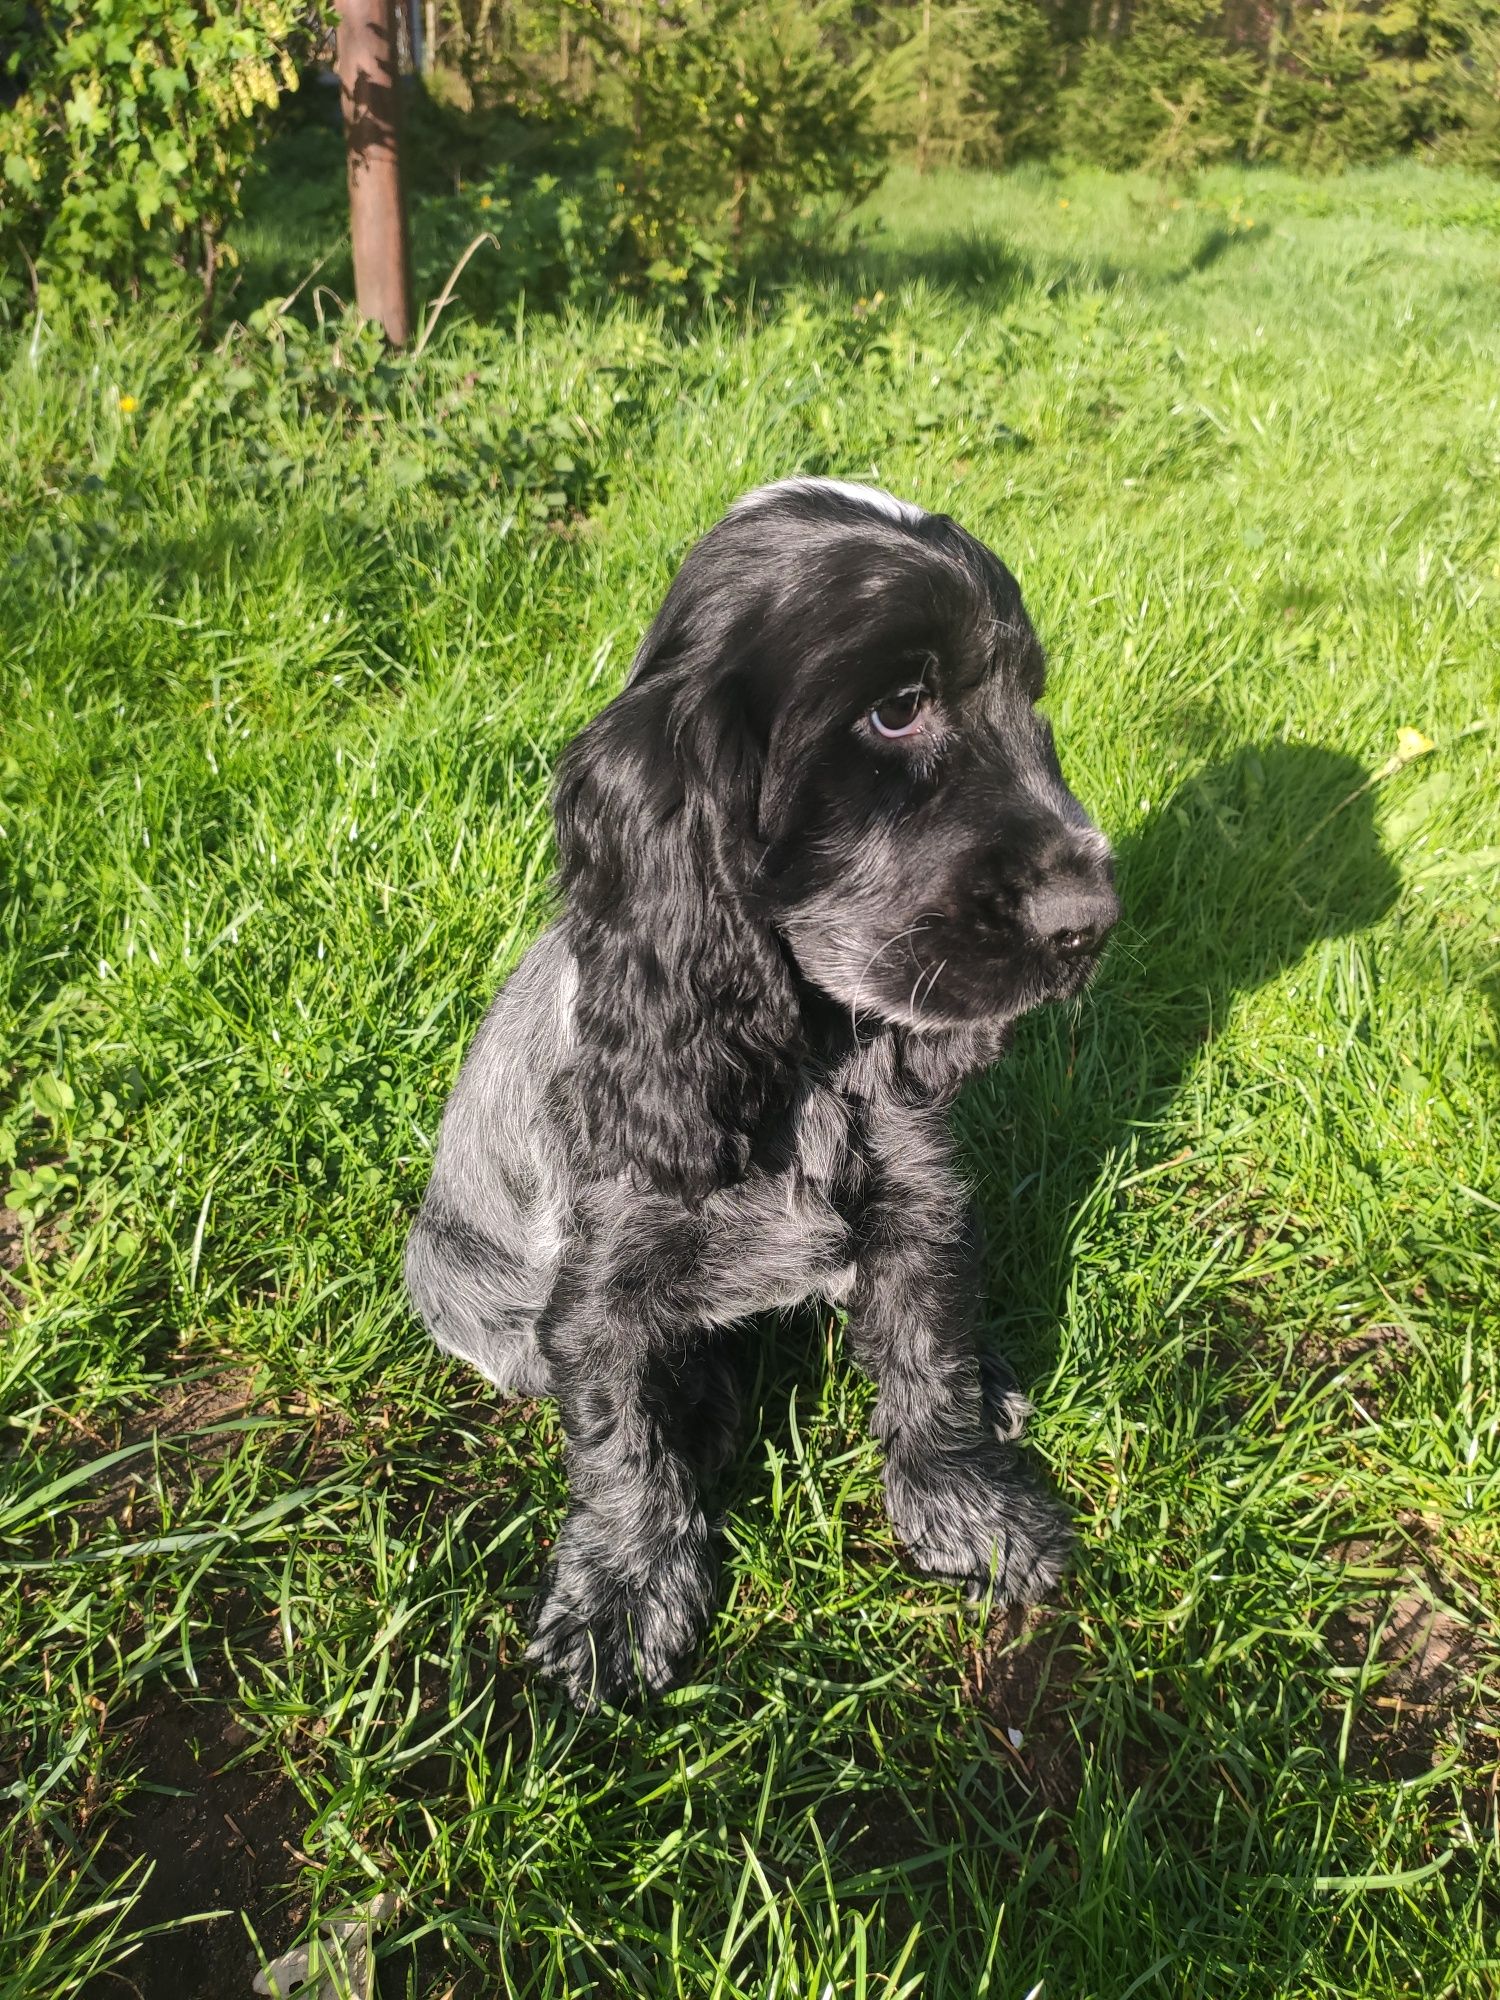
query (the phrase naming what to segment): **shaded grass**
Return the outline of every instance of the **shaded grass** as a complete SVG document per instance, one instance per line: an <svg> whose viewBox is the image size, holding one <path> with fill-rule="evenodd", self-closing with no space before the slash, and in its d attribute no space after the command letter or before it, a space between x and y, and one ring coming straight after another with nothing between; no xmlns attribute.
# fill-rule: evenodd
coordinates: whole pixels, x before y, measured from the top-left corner
<svg viewBox="0 0 1500 2000"><path fill-rule="evenodd" d="M5 734L0 756L0 1069L17 1204L5 1228L3 1537L7 1846L2 1991L52 1994L162 1987L141 1879L169 1784L212 1807L227 1742L286 1815L245 1912L264 1952L385 1885L404 1899L380 1946L387 1993L1101 1995L1489 1993L1495 1981L1496 1154L1498 415L1493 236L1477 183L1402 168L1329 185L1215 173L1192 199L1112 178L894 181L883 234L738 310L675 332L634 308L441 333L427 361L354 413L290 367L234 388L161 323L11 347L0 538ZM723 1607L690 1684L641 1714L578 1722L516 1664L564 1487L549 1408L498 1406L430 1354L398 1299L398 1248L465 1037L548 909L547 781L558 747L612 689L681 552L739 489L796 468L876 477L985 533L1017 571L1054 660L1050 704L1070 778L1120 846L1126 934L1085 1006L1027 1023L1013 1060L968 1093L960 1124L990 1233L989 1324L1038 1398L1035 1446L1081 1522L1082 1559L1046 1620L996 1625L902 1568L882 1516L866 1389L815 1318L746 1340L757 1422L726 1484ZM539 527L505 490L450 481L470 424L564 411L593 470L590 518ZM201 1754L149 1751L182 1706L203 1711ZM1444 1641L1418 1660L1402 1637L1418 1600ZM204 1966L254 1964L230 1915ZM1436 746L1397 764L1400 727Z"/></svg>

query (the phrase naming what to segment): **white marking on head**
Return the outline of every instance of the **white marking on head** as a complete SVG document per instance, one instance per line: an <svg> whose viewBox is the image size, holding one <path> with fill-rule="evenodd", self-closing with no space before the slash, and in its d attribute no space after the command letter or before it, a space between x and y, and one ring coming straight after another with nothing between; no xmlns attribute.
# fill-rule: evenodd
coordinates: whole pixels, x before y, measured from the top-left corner
<svg viewBox="0 0 1500 2000"><path fill-rule="evenodd" d="M795 476L760 487L740 497L732 506L731 513L738 513L773 501L782 496L825 493L833 494L893 520L908 524L920 521L924 515L923 509L880 488L859 483L821 477Z"/></svg>

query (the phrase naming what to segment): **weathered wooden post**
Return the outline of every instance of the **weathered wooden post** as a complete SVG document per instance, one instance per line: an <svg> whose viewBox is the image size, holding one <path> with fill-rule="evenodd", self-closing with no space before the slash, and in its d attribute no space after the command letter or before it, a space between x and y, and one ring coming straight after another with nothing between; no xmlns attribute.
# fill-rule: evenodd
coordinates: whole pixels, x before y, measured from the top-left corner
<svg viewBox="0 0 1500 2000"><path fill-rule="evenodd" d="M353 258L358 308L364 316L378 322L393 345L405 345L411 332L409 253L399 147L399 75L394 0L342 0L338 10L337 57L347 161Z"/></svg>

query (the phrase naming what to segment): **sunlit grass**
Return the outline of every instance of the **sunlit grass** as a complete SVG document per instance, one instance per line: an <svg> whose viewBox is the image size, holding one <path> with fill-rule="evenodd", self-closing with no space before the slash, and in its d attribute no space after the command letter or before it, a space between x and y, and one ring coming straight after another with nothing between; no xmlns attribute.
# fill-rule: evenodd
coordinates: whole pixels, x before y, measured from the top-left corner
<svg viewBox="0 0 1500 2000"><path fill-rule="evenodd" d="M115 1901L153 1797L140 1721L180 1697L295 1784L255 1925L266 1952L383 1886L403 1899L381 1942L387 1993L895 1996L1485 1995L1494 1989L1498 1353L1496 994L1500 957L1500 353L1486 184L1405 169L1320 185L1218 172L1192 193L1108 177L897 180L856 250L688 329L639 310L443 332L397 392L350 421L295 374L198 368L187 326L10 339L0 466L0 1100L25 1224L3 1226L3 1687L10 1847L0 1993L75 1994L102 1961L157 1994ZM401 1307L397 1260L445 1089L483 1005L549 909L547 785L557 749L612 690L684 547L746 485L798 469L877 478L985 534L1017 572L1053 660L1049 701L1069 778L1120 846L1127 924L1088 1002L1035 1021L959 1117L990 1240L989 1325L1038 1399L1034 1449L1081 1522L1081 1560L1029 1649L901 1566L882 1515L865 1388L815 1319L746 1340L755 1425L727 1487L722 1610L688 1686L641 1714L580 1722L519 1673L524 1631L563 1491L553 1413L497 1404L436 1359ZM474 426L531 426L561 410L603 496L587 519L544 528L470 473ZM1438 1640L1412 1665L1411 1619Z"/></svg>

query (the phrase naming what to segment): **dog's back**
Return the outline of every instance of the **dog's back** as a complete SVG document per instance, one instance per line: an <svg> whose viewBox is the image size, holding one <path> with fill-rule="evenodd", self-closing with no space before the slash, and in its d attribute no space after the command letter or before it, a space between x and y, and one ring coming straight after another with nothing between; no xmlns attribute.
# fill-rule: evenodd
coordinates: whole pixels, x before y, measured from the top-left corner
<svg viewBox="0 0 1500 2000"><path fill-rule="evenodd" d="M437 1345L467 1360L497 1386L519 1393L543 1393L547 1388L545 1364L534 1338L534 1324L552 1289L563 1238L564 1195L547 1167L552 1151L543 1139L546 1088L570 1042L570 1016L577 971L556 928L543 934L496 998L478 1031L444 1111L430 1182L406 1248L406 1277L411 1298Z"/></svg>

